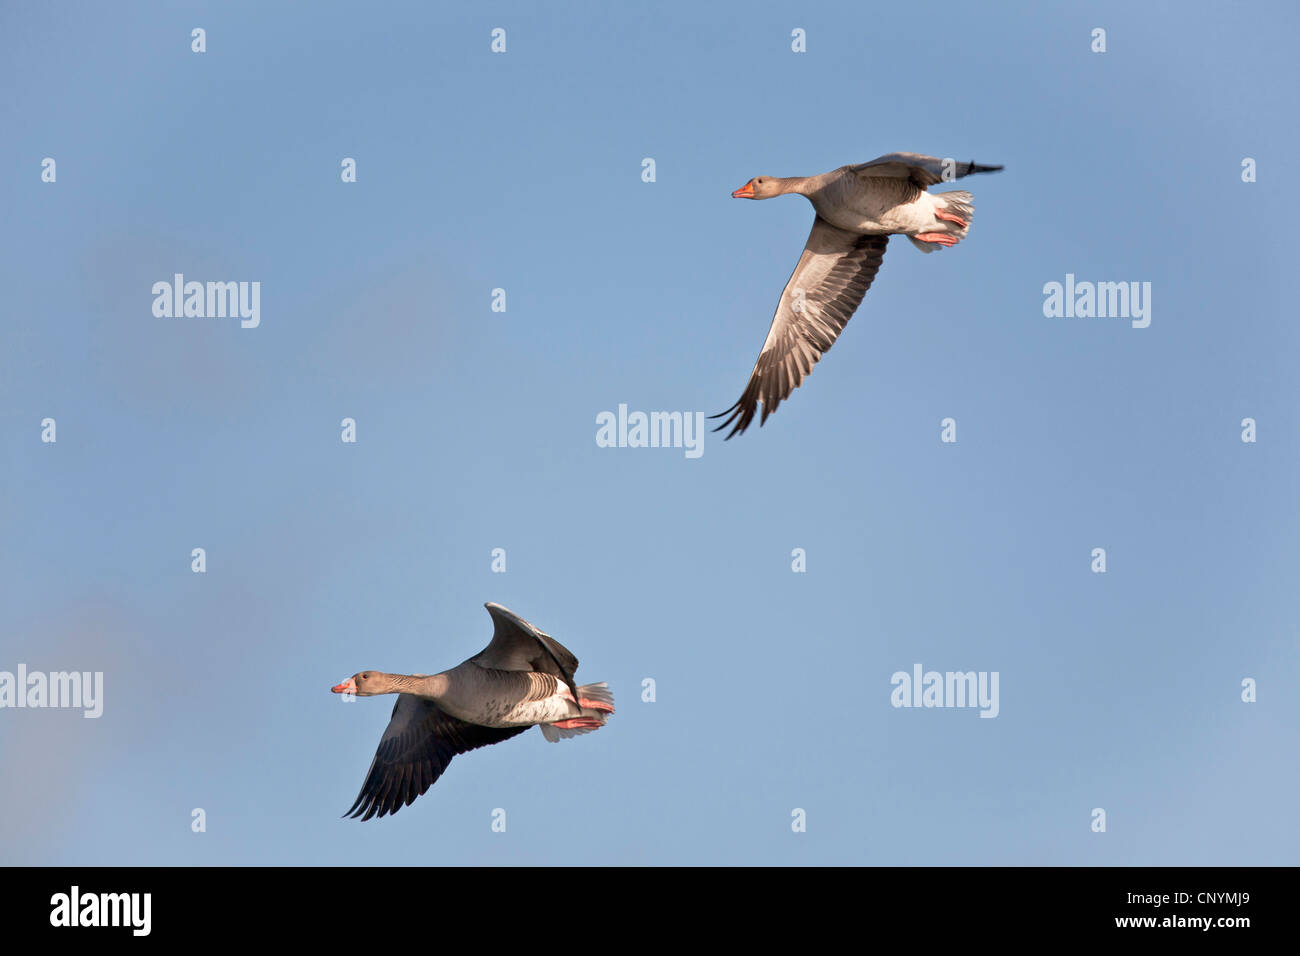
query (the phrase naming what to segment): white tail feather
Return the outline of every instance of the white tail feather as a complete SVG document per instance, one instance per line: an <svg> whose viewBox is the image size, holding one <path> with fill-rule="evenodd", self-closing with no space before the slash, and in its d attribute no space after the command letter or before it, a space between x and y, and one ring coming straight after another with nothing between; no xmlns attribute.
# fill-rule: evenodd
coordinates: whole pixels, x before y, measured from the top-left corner
<svg viewBox="0 0 1300 956"><path fill-rule="evenodd" d="M554 742L594 731L604 724L613 711L614 699L605 681L593 684L581 685L577 688L579 697L586 700L608 705L608 709L582 708L581 717L600 721L598 726L570 728L563 728L550 724L540 724L539 726L546 741Z"/></svg>

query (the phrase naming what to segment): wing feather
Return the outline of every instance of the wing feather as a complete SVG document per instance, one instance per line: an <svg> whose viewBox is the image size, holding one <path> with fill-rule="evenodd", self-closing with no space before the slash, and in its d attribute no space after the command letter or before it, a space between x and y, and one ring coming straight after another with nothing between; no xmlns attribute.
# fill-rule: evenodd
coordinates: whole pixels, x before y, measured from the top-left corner
<svg viewBox="0 0 1300 956"><path fill-rule="evenodd" d="M527 726L495 728L467 723L443 712L433 701L408 694L400 694L354 805L344 815L365 820L393 813L410 804L431 787L445 770L454 756L481 747L501 742L527 730Z"/></svg>
<svg viewBox="0 0 1300 956"><path fill-rule="evenodd" d="M746 430L755 416L759 402L763 405L760 426L801 383L824 353L830 349L861 302L880 266L888 241L888 235L864 235L842 230L817 217L797 266L786 285L767 336L744 392L733 406L712 418L725 418L715 431L732 426L727 439Z"/></svg>
<svg viewBox="0 0 1300 956"><path fill-rule="evenodd" d="M564 682L576 697L577 687L574 675L579 665L578 659L558 641L501 605L489 602L485 606L494 621L494 634L489 645L469 660L482 667L496 670L534 672L549 674Z"/></svg>
<svg viewBox="0 0 1300 956"><path fill-rule="evenodd" d="M945 168L945 161L936 157L907 152L898 152L884 155L868 162L847 167L861 178L887 178L908 180L921 190L940 182L954 180L974 173L993 172L1001 170L1003 166L982 165L971 162L954 162Z"/></svg>

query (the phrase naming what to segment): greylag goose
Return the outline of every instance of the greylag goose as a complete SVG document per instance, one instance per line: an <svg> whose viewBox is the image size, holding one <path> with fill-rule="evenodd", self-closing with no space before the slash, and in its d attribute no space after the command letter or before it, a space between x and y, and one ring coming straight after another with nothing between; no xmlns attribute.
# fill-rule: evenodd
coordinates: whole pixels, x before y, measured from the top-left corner
<svg viewBox="0 0 1300 956"><path fill-rule="evenodd" d="M604 682L578 686L573 679L579 660L559 642L497 603L485 604L495 624L492 640L484 650L448 671L433 675L404 675L365 670L333 687L332 692L366 696L394 693L399 695L359 795L345 816L369 818L396 812L430 789L456 754L504 741L537 724L549 742L599 729L614 711L613 697Z"/></svg>
<svg viewBox="0 0 1300 956"><path fill-rule="evenodd" d="M764 199L793 192L807 197L817 213L806 246L782 294L768 334L744 392L733 406L712 418L726 418L714 431L733 426L726 439L747 430L761 401L763 408L760 426L801 383L842 331L876 276L891 233L904 235L924 253L965 239L973 216L973 199L968 191L928 194L927 187L974 173L995 172L1004 167L947 161L915 153L892 153L863 164L846 166L818 176L788 178L756 177L732 193L733 198Z"/></svg>

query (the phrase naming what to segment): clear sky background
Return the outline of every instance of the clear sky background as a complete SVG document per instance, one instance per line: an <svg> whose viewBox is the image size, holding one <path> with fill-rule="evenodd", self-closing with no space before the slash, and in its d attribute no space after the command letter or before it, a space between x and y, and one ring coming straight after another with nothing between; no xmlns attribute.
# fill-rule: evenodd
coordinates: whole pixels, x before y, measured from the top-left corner
<svg viewBox="0 0 1300 956"><path fill-rule="evenodd" d="M28 864L1297 864L1297 619L1300 441L1292 172L1299 152L1295 4L767 4L695 5L7 4L0 9L0 456L0 669L104 671L104 713L0 709L0 860ZM728 195L753 175L810 175L899 149L1007 165L1003 174L968 178L977 211L968 240L929 257L895 239L862 308L809 379L765 425L727 443L711 432L697 461L674 449L598 448L595 417L605 409L722 411L740 395L813 216L801 197L746 203ZM359 669L430 673L455 665L488 642L487 600L502 602L573 649L584 681L608 680L619 712L599 733L548 745L537 731L457 759L431 791L393 817L364 824L339 818L356 795L392 706L387 698L344 703L328 688ZM892 708L890 675L914 666L1000 672L1000 714ZM191 279L261 281L261 321L155 318L151 286L179 272ZM1043 317L1044 283L1077 279L1152 283L1152 323ZM489 52L492 28L507 29L507 53ZM358 183L340 182L342 158L357 159ZM207 29L207 53L191 53L191 28ZM57 419L57 444L39 440L44 417ZM340 441L342 418L357 420L357 444ZM1090 52L1092 28L1107 30L1107 53ZM1242 679L1258 681L1258 703L1240 701ZM207 573L191 573L192 548L206 548ZM944 417L957 420L957 443L939 441ZM1258 161L1258 182L1242 183L1242 158ZM1107 549L1107 573L1091 573L1094 547ZM507 573L491 572L491 549L506 549ZM40 181L43 158L57 160L57 183ZM807 53L791 52L792 29L807 30ZM1258 442L1241 442L1244 417L1257 420ZM792 549L806 549L807 573L791 572Z"/></svg>

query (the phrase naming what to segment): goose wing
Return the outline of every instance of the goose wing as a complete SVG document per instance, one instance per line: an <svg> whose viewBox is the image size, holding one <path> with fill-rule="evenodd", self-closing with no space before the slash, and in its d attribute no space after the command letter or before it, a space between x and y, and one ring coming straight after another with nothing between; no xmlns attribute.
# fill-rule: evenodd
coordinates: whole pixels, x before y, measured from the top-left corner
<svg viewBox="0 0 1300 956"><path fill-rule="evenodd" d="M886 178L907 180L922 190L939 182L955 180L974 173L995 172L1004 169L999 165L981 165L974 162L955 162L921 154L906 152L898 152L885 155L865 163L847 167L860 178Z"/></svg>
<svg viewBox="0 0 1300 956"><path fill-rule="evenodd" d="M776 313L745 390L735 404L712 418L726 418L714 431L732 426L727 439L748 429L761 401L763 408L760 424L800 385L824 353L830 349L861 302L876 275L888 244L888 235L865 235L842 230L817 216L800 259L780 297Z"/></svg>
<svg viewBox="0 0 1300 956"><path fill-rule="evenodd" d="M382 817L409 805L432 786L445 770L454 756L508 739L527 730L528 726L495 728L471 724L446 714L432 700L400 693L360 792L352 807L344 815L368 820L375 815Z"/></svg>
<svg viewBox="0 0 1300 956"><path fill-rule="evenodd" d="M489 602L485 606L494 621L494 634L488 646L469 660L482 667L495 670L535 672L553 675L568 685L573 694L577 697L577 687L574 676L579 664L578 659L566 648L553 638L501 605Z"/></svg>

